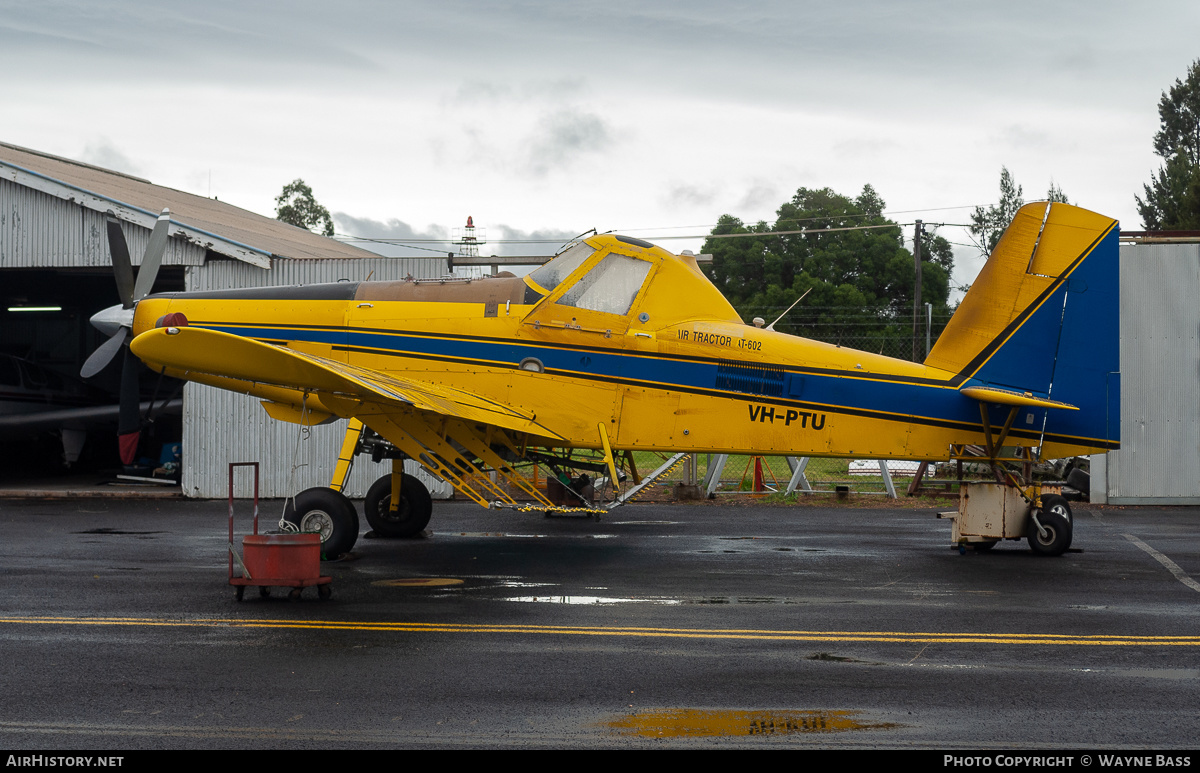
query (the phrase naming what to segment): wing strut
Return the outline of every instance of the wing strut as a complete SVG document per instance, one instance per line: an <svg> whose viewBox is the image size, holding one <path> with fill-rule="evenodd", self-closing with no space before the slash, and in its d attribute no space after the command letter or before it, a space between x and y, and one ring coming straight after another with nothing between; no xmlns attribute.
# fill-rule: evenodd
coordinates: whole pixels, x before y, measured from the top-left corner
<svg viewBox="0 0 1200 773"><path fill-rule="evenodd" d="M356 418L350 418L347 430L329 487L335 491L342 492L348 479L353 465L353 461L364 429L363 423ZM399 498L392 498L395 503Z"/></svg>

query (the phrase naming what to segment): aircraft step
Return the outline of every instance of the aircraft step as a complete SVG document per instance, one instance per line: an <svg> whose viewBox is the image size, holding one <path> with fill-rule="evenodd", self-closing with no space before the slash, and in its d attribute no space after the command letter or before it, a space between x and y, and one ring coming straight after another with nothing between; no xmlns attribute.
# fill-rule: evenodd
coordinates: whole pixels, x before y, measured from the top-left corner
<svg viewBox="0 0 1200 773"><path fill-rule="evenodd" d="M666 460L661 466L650 473L639 483L632 487L627 491L615 498L613 502L604 507L609 510L631 501L646 490L675 469L688 457L689 453L678 453Z"/></svg>

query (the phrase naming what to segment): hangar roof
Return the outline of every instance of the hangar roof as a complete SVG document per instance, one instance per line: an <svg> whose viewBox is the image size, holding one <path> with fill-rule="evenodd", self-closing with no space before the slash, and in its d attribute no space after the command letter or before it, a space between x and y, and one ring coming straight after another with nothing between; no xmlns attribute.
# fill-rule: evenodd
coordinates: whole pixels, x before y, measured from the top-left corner
<svg viewBox="0 0 1200 773"><path fill-rule="evenodd" d="M163 208L171 210L171 236L179 235L214 252L266 267L272 257L307 259L320 258L378 258L376 254L237 207L228 203L157 185L138 177L0 142L0 176L18 183L101 212L111 210L121 219L150 229Z"/></svg>

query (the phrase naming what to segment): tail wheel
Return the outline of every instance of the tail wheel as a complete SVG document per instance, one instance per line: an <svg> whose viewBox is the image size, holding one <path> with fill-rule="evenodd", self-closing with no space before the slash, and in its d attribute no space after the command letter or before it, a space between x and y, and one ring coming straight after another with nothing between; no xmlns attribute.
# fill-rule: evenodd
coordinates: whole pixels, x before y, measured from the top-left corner
<svg viewBox="0 0 1200 773"><path fill-rule="evenodd" d="M339 492L326 487L315 487L302 492L295 497L293 502L289 502L285 510L284 519L296 526L302 532L315 532L321 535L323 556L328 559L336 558L352 549L357 540L359 529L358 514L352 502Z"/></svg>
<svg viewBox="0 0 1200 773"><path fill-rule="evenodd" d="M1066 552L1070 546L1073 534L1073 526L1071 510L1067 502L1063 497L1055 495L1042 496L1042 509L1032 509L1027 529L1027 539L1032 551L1040 555L1059 556ZM1032 517L1035 513L1045 533L1039 530Z"/></svg>
<svg viewBox="0 0 1200 773"><path fill-rule="evenodd" d="M390 507L391 503L392 475L386 475L378 479L369 489L364 504L364 510L367 521L376 534L382 537L399 538L416 536L424 530L430 520L432 512L432 498L424 484L418 478L404 473L401 480L400 501L394 511Z"/></svg>

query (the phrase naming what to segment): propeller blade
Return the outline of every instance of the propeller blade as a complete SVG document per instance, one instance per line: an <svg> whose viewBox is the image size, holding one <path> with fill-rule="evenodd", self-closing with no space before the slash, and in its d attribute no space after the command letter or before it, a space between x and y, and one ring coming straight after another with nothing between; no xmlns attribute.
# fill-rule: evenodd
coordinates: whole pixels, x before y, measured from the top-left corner
<svg viewBox="0 0 1200 773"><path fill-rule="evenodd" d="M81 368L80 376L86 379L95 375L105 368L124 344L130 333L129 327L121 327L89 356Z"/></svg>
<svg viewBox="0 0 1200 773"><path fill-rule="evenodd" d="M139 359L126 348L124 352L119 398L118 429L118 438L122 464L129 465L135 460L141 426L139 375Z"/></svg>
<svg viewBox="0 0 1200 773"><path fill-rule="evenodd" d="M170 220L170 210L164 208L158 218L153 230L140 266L135 287L132 296L135 303L150 293L157 275L167 243Z"/></svg>
<svg viewBox="0 0 1200 773"><path fill-rule="evenodd" d="M128 247L120 222L111 210L106 213L107 234L111 258L120 301L124 308L131 308L134 300L134 277Z"/></svg>

